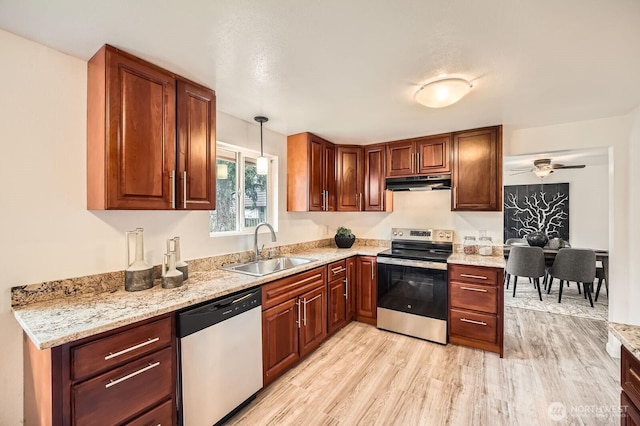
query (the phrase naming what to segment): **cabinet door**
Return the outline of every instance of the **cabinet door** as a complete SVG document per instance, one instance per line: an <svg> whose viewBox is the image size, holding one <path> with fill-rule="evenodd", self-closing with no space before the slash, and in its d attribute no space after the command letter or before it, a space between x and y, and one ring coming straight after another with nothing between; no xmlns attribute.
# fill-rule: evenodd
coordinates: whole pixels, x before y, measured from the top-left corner
<svg viewBox="0 0 640 426"><path fill-rule="evenodd" d="M345 284L346 290L345 294L346 308L346 321L350 321L356 316L357 302L356 304L357 296L357 278L356 257L352 257L347 259L346 260L346 280Z"/></svg>
<svg viewBox="0 0 640 426"><path fill-rule="evenodd" d="M625 392L621 392L620 403L622 411L621 416L621 425L626 426L640 426L640 412L627 396Z"/></svg>
<svg viewBox="0 0 640 426"><path fill-rule="evenodd" d="M374 145L372 146L365 146L364 151L365 168L364 175L364 202L363 211L390 211L390 203L387 204L385 186L385 169L386 145Z"/></svg>
<svg viewBox="0 0 640 426"><path fill-rule="evenodd" d="M175 166L175 106L176 92L174 76L166 71L108 48L106 57L107 65L106 75L107 81L106 106L107 128L106 195L108 209L168 209L172 207L173 185L170 178ZM104 172L103 166L94 168L89 157L88 174Z"/></svg>
<svg viewBox="0 0 640 426"><path fill-rule="evenodd" d="M335 146L329 142L325 142L323 148L323 168L324 166L323 173L324 190L326 191L325 205L325 211L336 211L337 198L336 175L336 153Z"/></svg>
<svg viewBox="0 0 640 426"><path fill-rule="evenodd" d="M363 209L363 182L362 148L351 146L337 146L336 152L337 158L337 176L336 180L338 197L337 208L338 211L359 211Z"/></svg>
<svg viewBox="0 0 640 426"><path fill-rule="evenodd" d="M346 278L342 279L343 278L329 282L328 287L328 333L331 334L343 325L346 321L345 286Z"/></svg>
<svg viewBox="0 0 640 426"><path fill-rule="evenodd" d="M301 357L315 349L327 336L327 311L326 286L323 285L304 294L299 297L300 308L302 311L302 323L300 328L299 351Z"/></svg>
<svg viewBox="0 0 640 426"><path fill-rule="evenodd" d="M216 157L215 116L215 92L185 81L179 80L177 84L177 159L178 163L176 181L176 207L181 209L196 210L215 210L216 190L216 175L215 171Z"/></svg>
<svg viewBox="0 0 640 426"><path fill-rule="evenodd" d="M300 313L297 299L292 299L266 310L262 313L263 341L263 363L264 385L268 384L299 359L298 344L299 328L298 321Z"/></svg>
<svg viewBox="0 0 640 426"><path fill-rule="evenodd" d="M455 133L453 133L452 211L502 211L502 155L501 126Z"/></svg>
<svg viewBox="0 0 640 426"><path fill-rule="evenodd" d="M416 151L416 161L417 167L416 172L419 174L444 173L450 172L450 146L451 138L450 134L421 138L415 141Z"/></svg>
<svg viewBox="0 0 640 426"><path fill-rule="evenodd" d="M415 174L415 156L414 143L411 141L403 141L399 142L389 143L387 146L387 151L386 156L387 158L386 177L404 176Z"/></svg>
<svg viewBox="0 0 640 426"><path fill-rule="evenodd" d="M320 211L324 210L324 169L323 165L325 152L323 141L312 136L309 141L309 177L309 211Z"/></svg>
<svg viewBox="0 0 640 426"><path fill-rule="evenodd" d="M371 256L360 256L357 260L357 320L375 324L377 316L377 265L376 258Z"/></svg>

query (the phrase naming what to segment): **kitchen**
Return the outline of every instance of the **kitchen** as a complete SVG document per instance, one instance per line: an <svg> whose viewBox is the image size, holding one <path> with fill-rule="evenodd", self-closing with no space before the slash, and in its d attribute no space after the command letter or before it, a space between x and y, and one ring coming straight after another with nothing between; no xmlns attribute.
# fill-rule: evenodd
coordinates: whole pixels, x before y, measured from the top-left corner
<svg viewBox="0 0 640 426"><path fill-rule="evenodd" d="M139 226L144 227L148 255L153 264L160 264L166 238L178 235L182 238L184 259L192 259L252 249L252 235L210 238L208 232L209 214L159 211L87 211L86 206L86 60L105 42L115 43L114 38L102 38L83 59L69 56L36 43L2 31L1 50L7 59L2 69L3 157L2 178L6 183L2 204L7 251L3 255L3 270L8 274L2 282L6 301L2 305L2 337L8 349L1 354L3 373L1 424L17 424L22 416L22 384L22 334L10 310L9 289L14 286L122 270L124 266L124 232ZM635 244L640 230L634 219L639 197L638 172L630 165L640 157L638 150L639 109L621 108L606 115L578 114L561 122L524 125L494 119L481 125L504 124L503 135L505 155L606 145L613 149L612 208L610 229L613 281L620 284L612 295L610 321L637 324L640 320L633 306L640 296L632 283L638 279L639 271L633 260L638 258ZM338 226L348 226L359 238L390 239L390 228L403 223L417 228L426 223L436 228L454 229L458 237L484 229L490 230L495 241L500 241L502 221L500 213L452 213L449 208L450 194L445 191L428 194L404 193L394 196L394 213L303 213L286 211L286 137L291 131L273 131L265 122L264 137L265 152L277 156L280 162L278 181L278 245L332 237ZM222 111L233 110L219 101L216 128L218 140L259 151L261 129L251 120L257 112L268 115L274 127L278 120L267 107L252 106L251 111L240 118ZM370 129L364 139L369 143L398 139L369 121ZM480 125L458 126L462 112L452 112L444 126L446 131L464 130ZM321 125L300 119L306 127L298 130L319 131ZM3 21L1 27L18 34L22 31ZM423 107L415 106L417 115L423 114ZM120 40L119 45L128 46L128 40ZM147 53L139 48L134 53ZM222 87L214 87L219 95Z"/></svg>

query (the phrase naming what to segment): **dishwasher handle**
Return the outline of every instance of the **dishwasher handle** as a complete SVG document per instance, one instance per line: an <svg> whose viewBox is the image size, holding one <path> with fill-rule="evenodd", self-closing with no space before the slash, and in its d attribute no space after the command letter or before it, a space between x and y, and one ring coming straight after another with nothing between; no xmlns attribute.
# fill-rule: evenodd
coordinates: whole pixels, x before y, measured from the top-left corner
<svg viewBox="0 0 640 426"><path fill-rule="evenodd" d="M261 306L261 288L256 289L246 290L232 295L206 302L195 307L188 308L178 313L177 318L177 332L179 339L189 335L255 308Z"/></svg>

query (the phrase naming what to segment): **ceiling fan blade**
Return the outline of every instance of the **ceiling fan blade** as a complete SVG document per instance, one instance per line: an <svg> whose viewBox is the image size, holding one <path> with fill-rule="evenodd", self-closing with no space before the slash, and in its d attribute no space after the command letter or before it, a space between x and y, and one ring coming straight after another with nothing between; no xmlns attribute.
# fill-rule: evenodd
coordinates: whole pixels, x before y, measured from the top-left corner
<svg viewBox="0 0 640 426"><path fill-rule="evenodd" d="M516 168L510 169L510 171L523 172L529 172L534 170L536 170L530 167L520 167Z"/></svg>
<svg viewBox="0 0 640 426"><path fill-rule="evenodd" d="M513 176L526 173L530 173L532 171L530 170L527 170L523 171L517 171L516 173L512 173L508 176ZM514 171L516 170L512 170L510 171Z"/></svg>
<svg viewBox="0 0 640 426"><path fill-rule="evenodd" d="M587 167L584 165L564 165L560 167L555 167L558 169L579 169Z"/></svg>

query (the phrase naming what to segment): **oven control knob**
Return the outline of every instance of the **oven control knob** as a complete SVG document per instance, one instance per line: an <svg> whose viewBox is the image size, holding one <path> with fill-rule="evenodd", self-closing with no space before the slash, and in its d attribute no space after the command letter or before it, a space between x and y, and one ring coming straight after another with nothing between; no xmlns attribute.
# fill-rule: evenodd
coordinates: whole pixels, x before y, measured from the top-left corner
<svg viewBox="0 0 640 426"><path fill-rule="evenodd" d="M397 232L395 231L393 231L393 236L397 236Z"/></svg>
<svg viewBox="0 0 640 426"><path fill-rule="evenodd" d="M398 234L399 236L403 236L403 232L401 230Z"/></svg>
<svg viewBox="0 0 640 426"><path fill-rule="evenodd" d="M445 237L445 236L444 232L440 232L438 235L439 239L444 239Z"/></svg>

